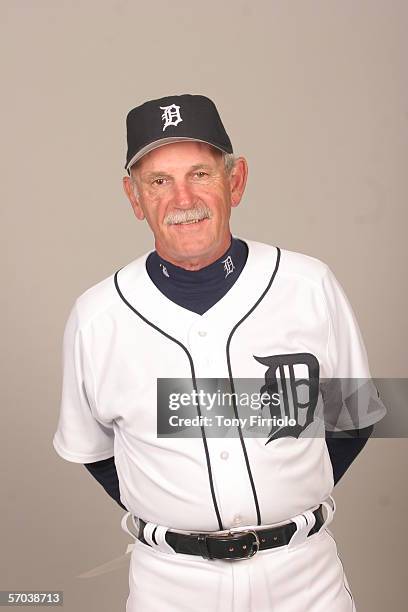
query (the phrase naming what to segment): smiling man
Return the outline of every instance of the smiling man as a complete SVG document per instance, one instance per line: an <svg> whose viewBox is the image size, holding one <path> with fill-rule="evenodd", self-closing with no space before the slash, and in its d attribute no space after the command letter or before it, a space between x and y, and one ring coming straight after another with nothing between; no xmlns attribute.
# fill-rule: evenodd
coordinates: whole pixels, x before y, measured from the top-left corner
<svg viewBox="0 0 408 612"><path fill-rule="evenodd" d="M221 151L205 143L185 141L167 144L151 151L131 167L131 178L124 177L124 187L137 218L141 220L146 219L154 235L156 250L159 255L173 264L189 270L197 270L211 264L228 250L231 242L231 234L229 226L231 208L239 204L245 187L247 172L247 165L244 158L238 158L231 169L227 169Z"/></svg>
<svg viewBox="0 0 408 612"><path fill-rule="evenodd" d="M156 247L81 294L74 304L65 329L63 349L64 373L60 416L53 447L64 459L83 464L126 512L121 524L136 539L130 560L128 612L206 612L210 611L344 612L356 609L329 525L334 513L333 487L363 447L375 424L386 411L372 385L360 385L356 391L347 380L370 380L366 351L351 307L330 269L318 259L230 235L230 214L243 197L248 173L246 159L236 156L213 101L201 95L180 95L149 101L129 112L127 119L128 147L124 188L137 219L148 221ZM160 379L168 379L184 390L168 397L193 397L192 409L175 435L158 435L163 416L158 400ZM267 401L258 417L261 423L269 410L273 426L245 432L245 408L238 398L242 379L256 380L257 398L280 388L280 402ZM218 410L220 394L204 392L200 380L225 381L231 400L228 436L211 432L211 409ZM199 423L195 436L184 435L194 421ZM308 393L307 399L299 394L298 382ZM170 427L181 412L171 412ZM206 398L213 398L210 410Z"/></svg>

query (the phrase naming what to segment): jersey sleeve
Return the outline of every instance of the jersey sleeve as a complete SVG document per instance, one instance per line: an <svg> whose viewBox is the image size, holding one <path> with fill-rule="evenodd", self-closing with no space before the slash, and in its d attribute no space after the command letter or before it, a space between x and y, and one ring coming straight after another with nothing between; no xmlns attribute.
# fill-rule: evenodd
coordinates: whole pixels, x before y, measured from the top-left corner
<svg viewBox="0 0 408 612"><path fill-rule="evenodd" d="M79 463L90 463L114 456L114 433L113 428L110 424L99 421L96 416L96 403L94 391L94 382L90 360L86 352L83 335L80 327L77 304L76 302L70 313L64 330L62 356L63 371L62 392L59 419L57 429L53 439L53 445L57 453L63 458L69 461Z"/></svg>
<svg viewBox="0 0 408 612"><path fill-rule="evenodd" d="M323 298L326 302L329 330L327 345L327 378L322 381L321 390L324 404L325 428L329 431L341 431L365 428L377 422L385 416L386 409L380 398L374 382L371 377L366 349L355 315L342 287L335 277L331 270L327 268L323 281Z"/></svg>

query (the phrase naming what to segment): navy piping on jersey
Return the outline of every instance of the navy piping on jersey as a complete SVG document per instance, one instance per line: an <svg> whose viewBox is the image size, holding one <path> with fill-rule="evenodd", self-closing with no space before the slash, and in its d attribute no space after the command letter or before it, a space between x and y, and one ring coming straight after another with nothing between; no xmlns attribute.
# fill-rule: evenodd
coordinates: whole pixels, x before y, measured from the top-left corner
<svg viewBox="0 0 408 612"><path fill-rule="evenodd" d="M279 267L281 252L279 247L277 247L277 255L275 267L267 286L259 298L251 308L232 329L229 335L226 346L226 355L233 403L234 412L237 419L238 419L238 412L235 397L235 388L231 366L230 351L230 346L233 335L237 329L252 313L256 309L270 289L274 280ZM241 426L238 424L238 431L244 456L253 494L257 517L257 524L261 526L261 516L257 494L250 466L247 452L242 432Z"/></svg>
<svg viewBox="0 0 408 612"><path fill-rule="evenodd" d="M277 246L277 257L274 270L270 279L264 291L255 303L250 309L233 328L229 335L226 346L226 355L231 389L233 393L233 406L236 417L238 418L237 406L235 400L235 387L232 374L230 355L230 345L232 337L236 330L258 306L269 290L276 275L279 266L280 258L280 250ZM150 321L145 317L127 301L119 287L118 278L119 269L114 276L114 281L115 287L122 301L142 320L148 325L182 348L188 358L190 367L194 390L198 394L194 363L190 353L186 347L180 341L173 337ZM210 457L209 458L208 446L204 427L202 424L200 427L206 458L207 468L211 493L215 512L220 530L224 530L215 494ZM247 452L240 425L238 425L238 431L242 449L244 456L254 500L258 524L261 525L261 517L256 489L250 466ZM201 409L198 401L197 404L197 413L201 418Z"/></svg>
<svg viewBox="0 0 408 612"><path fill-rule="evenodd" d="M119 287L117 278L118 274L122 268L114 274L114 281L116 289L120 297L123 301L141 320L167 338L180 346L187 356L190 366L193 385L197 398L198 392L194 364L191 356L188 350L180 341L168 334L146 318L128 302L122 293ZM210 488L215 511L220 531L224 530L217 502L216 500L212 474L211 463L209 455L207 441L205 433L204 426L200 424L201 433L205 452ZM201 416L201 410L198 400L197 402L197 412L200 418Z"/></svg>

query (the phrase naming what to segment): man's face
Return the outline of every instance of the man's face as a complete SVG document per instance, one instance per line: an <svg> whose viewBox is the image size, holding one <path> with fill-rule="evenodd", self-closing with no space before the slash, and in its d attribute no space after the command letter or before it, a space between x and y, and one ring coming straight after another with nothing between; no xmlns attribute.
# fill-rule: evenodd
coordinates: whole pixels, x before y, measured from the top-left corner
<svg viewBox="0 0 408 612"><path fill-rule="evenodd" d="M124 187L137 219L146 219L154 235L156 249L161 257L177 265L191 269L198 269L207 265L219 257L228 249L230 242L230 232L229 223L231 207L238 205L244 191L247 173L247 167L244 159L240 157L230 175L226 172L222 155L217 149L206 144L197 142L180 142L161 146L147 154L132 168L132 177L124 177Z"/></svg>

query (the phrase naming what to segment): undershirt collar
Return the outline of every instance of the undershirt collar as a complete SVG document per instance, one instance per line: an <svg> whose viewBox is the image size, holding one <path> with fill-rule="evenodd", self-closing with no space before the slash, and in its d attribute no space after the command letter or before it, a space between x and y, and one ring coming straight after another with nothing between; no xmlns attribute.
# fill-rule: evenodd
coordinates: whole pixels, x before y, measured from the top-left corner
<svg viewBox="0 0 408 612"><path fill-rule="evenodd" d="M247 260L248 250L247 244L238 238L232 237L229 249L213 263L197 271L192 271L176 266L160 257L156 251L151 252L146 261L146 267L149 277L155 285L166 297L182 307L202 315L223 297L235 283L243 269Z"/></svg>

